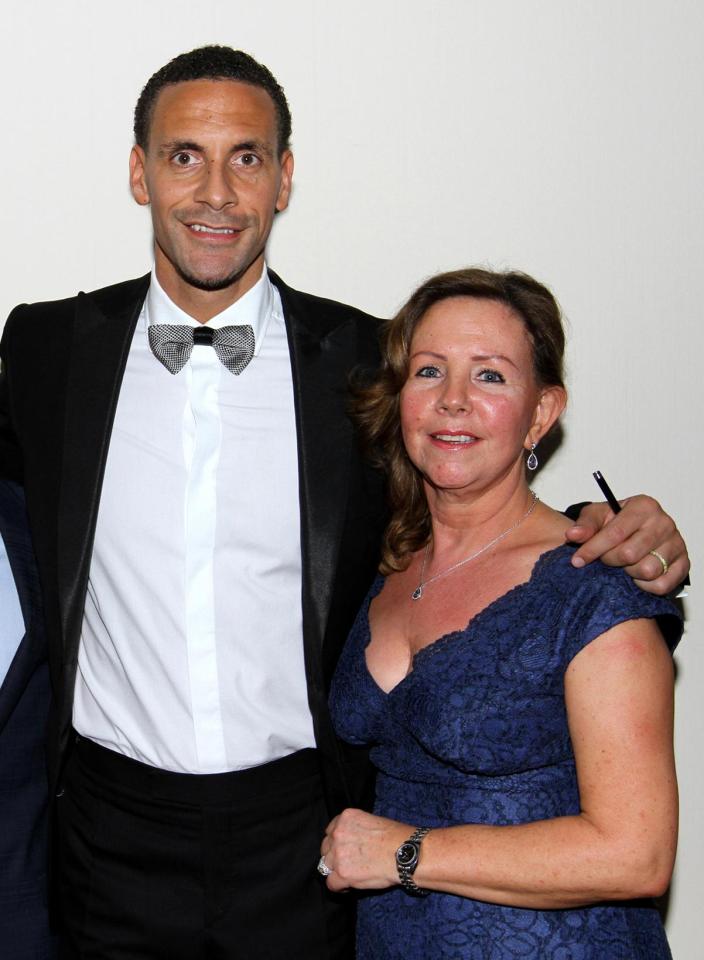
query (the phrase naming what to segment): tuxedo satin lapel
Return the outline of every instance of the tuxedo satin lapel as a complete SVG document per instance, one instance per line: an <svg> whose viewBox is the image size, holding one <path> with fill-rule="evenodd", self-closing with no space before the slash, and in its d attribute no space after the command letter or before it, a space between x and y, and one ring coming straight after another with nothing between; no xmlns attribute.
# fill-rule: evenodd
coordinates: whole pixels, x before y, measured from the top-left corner
<svg viewBox="0 0 704 960"><path fill-rule="evenodd" d="M80 294L77 299L67 390L62 479L59 504L58 542L58 582L65 656L70 663L76 656L103 476L116 404L133 333L148 286L148 277L91 295Z"/></svg>
<svg viewBox="0 0 704 960"><path fill-rule="evenodd" d="M313 637L319 648L324 637L346 508L350 459L353 447L353 429L346 415L348 399L347 383L350 356L354 356L355 325L350 321L321 335L303 314L293 298L288 299L282 289L293 371L298 443L304 602L303 606L306 643Z"/></svg>

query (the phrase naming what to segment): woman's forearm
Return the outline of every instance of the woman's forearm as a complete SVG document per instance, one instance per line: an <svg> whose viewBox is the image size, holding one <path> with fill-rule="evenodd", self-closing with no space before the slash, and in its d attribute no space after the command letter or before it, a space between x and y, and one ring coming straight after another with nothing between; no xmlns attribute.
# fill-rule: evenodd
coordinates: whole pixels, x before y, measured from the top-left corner
<svg viewBox="0 0 704 960"><path fill-rule="evenodd" d="M413 879L419 886L481 900L532 908L552 909L576 906L609 899L630 899L660 895L666 890L671 876L676 844L676 821L662 826L655 834L648 828L640 829L637 823L627 828L616 828L611 835L579 815L515 826L468 825L433 831L423 840L421 859Z"/></svg>

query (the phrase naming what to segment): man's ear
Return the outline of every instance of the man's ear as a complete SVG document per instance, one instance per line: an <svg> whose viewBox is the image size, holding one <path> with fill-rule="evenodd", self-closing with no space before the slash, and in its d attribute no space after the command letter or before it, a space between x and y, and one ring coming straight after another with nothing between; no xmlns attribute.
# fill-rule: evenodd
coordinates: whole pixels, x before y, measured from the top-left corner
<svg viewBox="0 0 704 960"><path fill-rule="evenodd" d="M559 418L565 408L567 400L567 394L564 388L559 386L551 386L543 389L535 409L533 422L524 442L524 449L530 449L533 443L537 444L549 431Z"/></svg>
<svg viewBox="0 0 704 960"><path fill-rule="evenodd" d="M281 179L277 198L275 208L277 212L281 212L287 208L290 196L294 164L293 156L290 150L285 150L280 159L281 171Z"/></svg>
<svg viewBox="0 0 704 960"><path fill-rule="evenodd" d="M149 205L150 199L146 181L145 170L146 160L144 150L139 145L135 145L132 149L129 162L129 178L131 191L134 199L140 205Z"/></svg>

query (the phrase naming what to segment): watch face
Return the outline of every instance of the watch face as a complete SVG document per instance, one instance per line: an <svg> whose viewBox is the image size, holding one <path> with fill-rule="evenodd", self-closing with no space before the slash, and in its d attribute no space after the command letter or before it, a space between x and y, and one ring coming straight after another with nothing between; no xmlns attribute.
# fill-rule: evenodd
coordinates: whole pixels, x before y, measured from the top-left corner
<svg viewBox="0 0 704 960"><path fill-rule="evenodd" d="M405 842L397 851L396 857L398 865L404 867L410 867L416 865L418 858L418 847L415 843L409 842Z"/></svg>

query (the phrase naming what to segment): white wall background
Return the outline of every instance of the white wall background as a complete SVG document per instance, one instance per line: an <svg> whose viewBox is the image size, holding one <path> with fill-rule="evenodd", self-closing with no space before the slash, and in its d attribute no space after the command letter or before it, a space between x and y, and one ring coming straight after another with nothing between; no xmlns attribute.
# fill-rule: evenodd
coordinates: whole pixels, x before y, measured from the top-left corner
<svg viewBox="0 0 704 960"><path fill-rule="evenodd" d="M565 421L565 442L536 483L543 497L557 505L597 496L590 471L600 467L619 496L645 490L663 500L688 537L695 566L686 639L678 654L677 745L682 802L680 852L666 920L675 959L703 958L700 917L704 712L700 707L704 662L699 646L704 625L702 519L704 323L701 292L704 259L703 6L694 0L360 0L352 4L321 0L237 2L233 0L45 0L4 0L0 14L0 77L3 94L3 133L0 316L20 301L61 297L146 272L150 264L149 216L131 202L126 184L133 104L148 75L177 53L209 41L242 47L269 65L283 84L293 109L296 186L291 208L277 223L269 261L292 285L358 305L379 316L391 313L421 278L435 271L477 262L523 268L552 285L569 319L571 405Z"/></svg>

